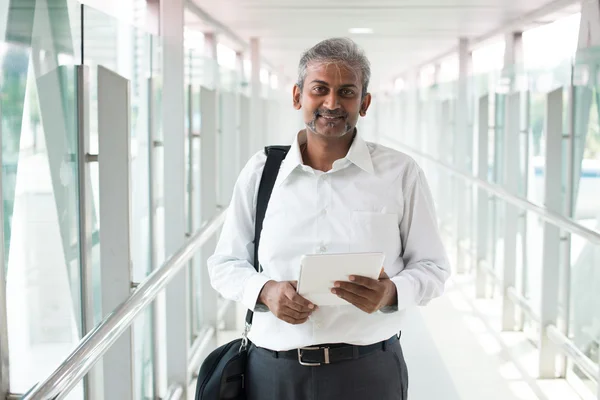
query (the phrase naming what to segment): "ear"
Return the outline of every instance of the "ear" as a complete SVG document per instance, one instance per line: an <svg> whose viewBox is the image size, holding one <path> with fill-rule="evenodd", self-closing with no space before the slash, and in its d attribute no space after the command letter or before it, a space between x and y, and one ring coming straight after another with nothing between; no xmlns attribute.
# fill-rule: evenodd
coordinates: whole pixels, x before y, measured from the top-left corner
<svg viewBox="0 0 600 400"><path fill-rule="evenodd" d="M298 85L296 83L293 88L293 106L296 110L300 110L302 106L301 105L301 99L302 91Z"/></svg>
<svg viewBox="0 0 600 400"><path fill-rule="evenodd" d="M370 93L367 93L361 103L360 111L359 113L361 117L365 117L368 109L371 103L372 99L372 97Z"/></svg>

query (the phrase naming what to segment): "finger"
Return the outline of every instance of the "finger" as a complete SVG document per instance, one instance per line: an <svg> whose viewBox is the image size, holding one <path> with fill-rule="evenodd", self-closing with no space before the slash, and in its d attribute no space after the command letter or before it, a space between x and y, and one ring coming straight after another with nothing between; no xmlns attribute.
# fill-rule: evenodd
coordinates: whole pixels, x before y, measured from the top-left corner
<svg viewBox="0 0 600 400"><path fill-rule="evenodd" d="M385 279L389 279L389 277L385 271L383 267L382 267L379 278L379 280Z"/></svg>
<svg viewBox="0 0 600 400"><path fill-rule="evenodd" d="M289 308L283 308L280 312L280 313L289 317L295 320L300 320L307 319L310 315L312 313L306 312L299 312Z"/></svg>
<svg viewBox="0 0 600 400"><path fill-rule="evenodd" d="M296 291L297 289L297 281L291 281L289 282Z"/></svg>
<svg viewBox="0 0 600 400"><path fill-rule="evenodd" d="M348 282L336 282L334 289L341 289L350 292L366 299L368 299L374 295L374 291L373 290L360 285Z"/></svg>
<svg viewBox="0 0 600 400"><path fill-rule="evenodd" d="M301 307L300 311L306 311L313 310L317 307L316 306L308 300L298 294L297 292L293 291L286 291L286 297L292 302Z"/></svg>
<svg viewBox="0 0 600 400"><path fill-rule="evenodd" d="M378 287L379 282L380 281L369 278L361 276L352 275L348 278L351 282L374 290Z"/></svg>
<svg viewBox="0 0 600 400"><path fill-rule="evenodd" d="M332 292L341 298L352 304L358 308L368 313L369 313L369 309L373 308L372 304L369 300L350 292L337 288L339 289L333 289Z"/></svg>

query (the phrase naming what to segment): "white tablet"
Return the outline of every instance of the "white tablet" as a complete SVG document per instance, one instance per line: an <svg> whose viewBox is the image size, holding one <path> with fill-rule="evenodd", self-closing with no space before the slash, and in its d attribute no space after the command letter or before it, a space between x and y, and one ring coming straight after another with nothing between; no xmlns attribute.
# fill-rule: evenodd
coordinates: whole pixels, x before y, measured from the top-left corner
<svg viewBox="0 0 600 400"><path fill-rule="evenodd" d="M354 275L368 277L372 279L378 279L382 270L385 257L384 253L345 253L343 254L327 254L305 255L301 260L301 269L297 287L297 292L304 297L318 306L348 305L348 302L331 293L331 290L334 286L334 282L339 281L349 281L349 276Z"/></svg>

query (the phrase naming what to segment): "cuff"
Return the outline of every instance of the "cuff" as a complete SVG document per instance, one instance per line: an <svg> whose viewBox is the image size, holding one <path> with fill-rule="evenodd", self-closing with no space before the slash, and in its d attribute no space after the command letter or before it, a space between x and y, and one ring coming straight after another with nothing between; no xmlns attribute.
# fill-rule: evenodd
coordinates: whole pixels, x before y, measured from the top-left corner
<svg viewBox="0 0 600 400"><path fill-rule="evenodd" d="M412 283L407 277L401 274L390 279L396 284L397 294L397 303L396 310L405 309L411 306L416 305L415 296L415 291L414 287Z"/></svg>
<svg viewBox="0 0 600 400"><path fill-rule="evenodd" d="M248 309L254 311L257 305L258 297L261 291L264 286L270 279L264 275L257 273L253 275L246 281L242 298L242 304Z"/></svg>

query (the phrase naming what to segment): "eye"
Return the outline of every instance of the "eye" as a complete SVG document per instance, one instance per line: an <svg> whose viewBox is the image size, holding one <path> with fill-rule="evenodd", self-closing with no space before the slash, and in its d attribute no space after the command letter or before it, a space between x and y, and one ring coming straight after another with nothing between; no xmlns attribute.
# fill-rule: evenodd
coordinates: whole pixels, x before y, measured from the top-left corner
<svg viewBox="0 0 600 400"><path fill-rule="evenodd" d="M344 96L350 96L354 95L354 91L350 89L342 89L341 94Z"/></svg>
<svg viewBox="0 0 600 400"><path fill-rule="evenodd" d="M326 88L322 86L317 86L313 88L313 91L317 93L318 94L322 94L326 92Z"/></svg>

